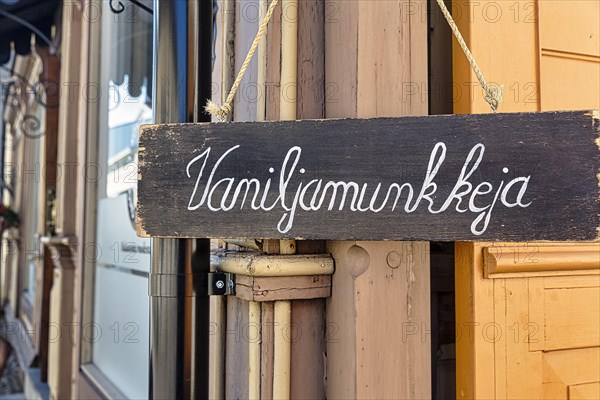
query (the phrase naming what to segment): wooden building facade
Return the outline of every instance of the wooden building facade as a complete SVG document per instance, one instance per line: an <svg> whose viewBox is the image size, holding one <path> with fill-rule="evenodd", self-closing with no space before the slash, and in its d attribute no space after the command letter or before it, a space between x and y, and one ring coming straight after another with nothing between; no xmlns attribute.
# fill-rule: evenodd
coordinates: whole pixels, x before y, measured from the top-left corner
<svg viewBox="0 0 600 400"><path fill-rule="evenodd" d="M293 399L600 399L600 242L550 243L347 241L278 241L257 240L211 240L212 267L236 276L236 295L211 297L207 386L197 392L198 372L195 337L193 323L176 332L163 325L159 338L181 343L182 398ZM51 39L60 51L39 47L32 54L12 56L3 79L3 204L9 205L20 215L20 226L3 230L0 296L5 316L5 335L25 372L26 398L169 398L157 390L150 354L162 345L152 333L151 294L160 290L154 287L151 252L157 254L157 242L135 237L134 217L137 171L137 132L141 124L153 121L156 87L163 82L154 67L157 1L63 0ZM232 121L419 116L491 112L476 78L434 0L300 0L278 4L233 104ZM600 3L596 1L521 0L496 2L466 0L446 3L485 77L505 87L500 113L600 109ZM220 0L213 2L212 100L222 104L243 62L270 0ZM17 86L4 84L18 74L26 77L25 86L45 81L43 108L34 96L18 95L19 108L8 103ZM173 32L173 38L188 37L192 53L194 24L185 18ZM45 127L38 136L24 130L23 118L34 113ZM226 262L230 256L252 258L256 269L237 270ZM171 92L193 98L189 79ZM289 269L290 255L305 255L306 263ZM191 261L200 244L191 245L185 259ZM197 303L186 303L185 313L193 313ZM188 10L202 3L188 1ZM190 100L197 112L202 105Z"/></svg>

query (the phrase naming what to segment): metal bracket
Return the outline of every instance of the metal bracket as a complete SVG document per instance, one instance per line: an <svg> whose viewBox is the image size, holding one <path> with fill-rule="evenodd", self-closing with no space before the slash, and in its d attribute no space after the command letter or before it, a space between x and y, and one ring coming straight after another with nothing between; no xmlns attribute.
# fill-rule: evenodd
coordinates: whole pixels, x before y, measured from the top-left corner
<svg viewBox="0 0 600 400"><path fill-rule="evenodd" d="M230 273L220 272L212 272L204 274L206 281L206 287L205 285L207 291L206 295L213 296L218 296L235 295L235 275Z"/></svg>

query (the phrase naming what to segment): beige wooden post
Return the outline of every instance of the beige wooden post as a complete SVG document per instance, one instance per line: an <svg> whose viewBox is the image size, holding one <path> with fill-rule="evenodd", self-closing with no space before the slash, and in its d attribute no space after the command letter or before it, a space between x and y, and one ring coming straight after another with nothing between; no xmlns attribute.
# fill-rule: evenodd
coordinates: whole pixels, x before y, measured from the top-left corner
<svg viewBox="0 0 600 400"><path fill-rule="evenodd" d="M327 397L373 399L391 398L422 399L431 397L430 350L430 321L429 244L425 242L328 242L327 248L336 261L332 295L327 304ZM325 23L326 117L373 117L415 115L426 115L428 111L427 90L427 27L426 2L418 1L401 2L383 1L378 2L326 0L326 9L330 18Z"/></svg>
<svg viewBox="0 0 600 400"><path fill-rule="evenodd" d="M285 276L269 277L245 276L244 271L233 270L237 275L237 297L227 297L227 320L225 328L225 398L254 398L258 392L261 399L273 399L281 389L292 398L325 398L325 392L325 321L325 297L329 296L331 278L327 276L313 276L315 271L308 266L294 263L293 268L283 272ZM250 64L234 106L235 120L261 120L322 118L324 114L324 27L325 5L321 0L297 2L297 52L286 46L291 56L287 59L286 70L298 69L294 77L283 80L280 66L282 55L281 31L282 5L278 5L268 26L265 49ZM326 250L323 242L275 240L260 242L262 251L275 257L288 267L286 254L321 254ZM243 17L245 11L260 3L256 0L236 8L235 38L236 72L256 32L257 20ZM285 380L275 377L275 359L279 357L275 348L276 335L278 341L289 353ZM286 101L291 92L286 90L285 97L281 95L282 86L289 90L290 79L297 82L295 100L285 112L280 109L282 98ZM285 323L275 319L275 301L288 306ZM257 105L245 90L254 86L258 86ZM256 383L257 349L260 353L260 386ZM275 389L274 383L284 380L286 387ZM286 18L294 20L293 10L287 9ZM252 242L250 248L257 249L256 244ZM240 242L246 248L249 242ZM259 259L257 272L262 264ZM296 69L291 63L297 63Z"/></svg>

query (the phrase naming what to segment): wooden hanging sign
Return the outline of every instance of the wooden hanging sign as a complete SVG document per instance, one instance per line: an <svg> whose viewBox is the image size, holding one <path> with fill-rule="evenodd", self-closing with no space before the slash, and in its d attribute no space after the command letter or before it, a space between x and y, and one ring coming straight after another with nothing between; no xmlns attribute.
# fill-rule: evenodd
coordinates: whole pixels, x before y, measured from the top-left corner
<svg viewBox="0 0 600 400"><path fill-rule="evenodd" d="M531 240L572 241L594 240L599 237L600 120L598 111L470 115L243 123L214 123L147 125L142 127L140 135L137 215L138 235L159 237L332 239L337 240L446 240L527 241Z"/></svg>

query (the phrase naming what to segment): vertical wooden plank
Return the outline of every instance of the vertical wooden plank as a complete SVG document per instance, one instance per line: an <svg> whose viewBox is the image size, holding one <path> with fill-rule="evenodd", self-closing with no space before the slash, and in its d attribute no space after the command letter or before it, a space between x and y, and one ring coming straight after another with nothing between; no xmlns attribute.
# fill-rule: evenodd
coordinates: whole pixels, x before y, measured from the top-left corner
<svg viewBox="0 0 600 400"><path fill-rule="evenodd" d="M510 399L519 398L537 399L542 397L542 373L541 352L529 352L529 345L527 335L529 331L528 304L528 284L527 279L506 279L506 321L505 326L507 344L506 348L507 370L506 398ZM527 379L522 378L527 375Z"/></svg>
<svg viewBox="0 0 600 400"><path fill-rule="evenodd" d="M248 302L229 296L227 299L227 319L226 342L225 390L225 398L230 399L248 399L248 337L249 333L248 318Z"/></svg>
<svg viewBox="0 0 600 400"><path fill-rule="evenodd" d="M325 89L325 113L327 118L334 118L357 117L357 68L359 50L358 45L358 11L360 2L356 1L330 0L325 0L325 74L326 78Z"/></svg>
<svg viewBox="0 0 600 400"><path fill-rule="evenodd" d="M292 318L288 336L291 341L291 399L326 399L325 383L325 299L316 299L314 300L297 300L292 302Z"/></svg>
<svg viewBox="0 0 600 400"><path fill-rule="evenodd" d="M328 302L328 324L335 324L335 336L328 343L328 398L429 398L431 385L430 376L429 289L429 262L427 244L404 242L359 242L355 245L351 242L329 242L328 247L339 266L344 266L344 270L339 269L333 277L333 296ZM399 335L399 340L391 346L388 337Z"/></svg>
<svg viewBox="0 0 600 400"><path fill-rule="evenodd" d="M39 320L39 340L38 349L40 361L40 371L42 381L47 381L48 373L48 364L49 332L51 291L53 282L53 263L51 257L50 251L47 246L44 246L43 255L43 259L41 271L42 278L35 292L40 293L39 306L40 317Z"/></svg>
<svg viewBox="0 0 600 400"><path fill-rule="evenodd" d="M49 322L51 327L63 327L72 324L75 307L72 300L75 287L74 283L76 267L73 263L73 255L68 247L64 245L51 245L50 249L53 266L53 282L50 297ZM71 398L75 396L72 385L73 381L73 360L76 355L74 345L77 341L77 331L69 329L65 336L61 336L61 340L50 340L48 351L48 384L53 398Z"/></svg>
<svg viewBox="0 0 600 400"><path fill-rule="evenodd" d="M229 88L224 88L224 62L228 56L226 53L227 49L226 38L227 40L227 34L225 30L225 19L227 16L228 10L224 0L217 3L219 8L216 14L215 25L214 49L215 58L213 62L213 66L211 79L212 83L211 95L211 99L218 104L222 104L224 98L227 94Z"/></svg>
<svg viewBox="0 0 600 400"><path fill-rule="evenodd" d="M271 400L273 397L273 391L274 339L274 302L262 302L261 322L262 326L261 349L261 400Z"/></svg>
<svg viewBox="0 0 600 400"><path fill-rule="evenodd" d="M281 50L281 1L275 9L271 20L267 28L267 65L265 97L266 105L266 120L279 120L280 84L280 72Z"/></svg>
<svg viewBox="0 0 600 400"><path fill-rule="evenodd" d="M543 276L538 278L529 278L528 281L529 288L528 292L529 296L528 304L529 310L529 322L533 330L531 335L528 335L529 351L540 351L544 349L545 343L545 319L544 315L545 303L545 289L544 291L545 279Z"/></svg>
<svg viewBox="0 0 600 400"><path fill-rule="evenodd" d="M336 272L333 277L332 297L327 301L328 332L331 324L335 329L334 339L327 342L327 398L431 398L429 316L429 267L428 246L408 243L390 242L328 242L327 247L336 261ZM395 2L386 0L377 2L351 2L325 0L325 114L327 118L397 116L427 114L427 95L414 102L408 101L401 96L407 82L427 82L427 24L422 15L412 18L406 13L409 2ZM399 333L407 339L390 346L389 338Z"/></svg>
<svg viewBox="0 0 600 400"><path fill-rule="evenodd" d="M301 241L297 241L297 254L322 254L326 252L326 241L308 240L303 240Z"/></svg>
<svg viewBox="0 0 600 400"><path fill-rule="evenodd" d="M235 26L235 74L237 76L249 50L258 29L259 21L259 4L258 0L245 0L236 2L235 15L236 15ZM234 121L255 121L257 113L258 85L256 84L257 72L257 58L254 56L249 65L245 75L241 83L234 102Z"/></svg>
<svg viewBox="0 0 600 400"><path fill-rule="evenodd" d="M456 349L457 399L490 398L495 398L495 389L491 382L495 382L494 368L489 367L494 357L494 342L483 340L482 327L489 322L494 310L494 289L492 281L484 279L482 263L483 259L482 248L486 243L477 243L457 242L455 249L456 272L455 276L456 290L456 320L457 328Z"/></svg>
<svg viewBox="0 0 600 400"><path fill-rule="evenodd" d="M422 13L426 8L426 2L419 0L407 2L397 2L385 0L375 4L368 2L358 2L359 11L358 34L358 47L359 51L357 77L358 84L357 95L357 117L381 117L405 115L428 115L428 104L426 91L427 77L427 25Z"/></svg>
<svg viewBox="0 0 600 400"><path fill-rule="evenodd" d="M458 242L455 245L455 280L456 296L455 300L456 314L456 399L474 399L475 391L475 358L470 341L463 338L463 324L472 321L474 312L473 295L473 269L471 265L474 251L474 243Z"/></svg>
<svg viewBox="0 0 600 400"><path fill-rule="evenodd" d="M354 276L360 274L361 270L368 268L369 262L369 255L365 250L357 246L352 242L339 242L327 241L327 250L335 260L337 269L332 278L332 297L327 302L327 398L336 399L349 399L356 398L356 379L357 369L355 348L357 315L354 292Z"/></svg>
<svg viewBox="0 0 600 400"><path fill-rule="evenodd" d="M507 398L506 392L507 386L507 364L506 353L507 344L510 340L509 332L503 329L507 326L506 321L507 306L506 299L506 279L496 279L492 281L494 290L494 310L493 319L485 323L481 329L482 339L494 342L494 376L495 374L494 390L496 398L501 399Z"/></svg>
<svg viewBox="0 0 600 400"><path fill-rule="evenodd" d="M290 335L291 342L291 399L326 399L325 382L326 347L325 338L325 299L297 301L292 302L292 315ZM298 95L297 110L297 119L322 119L325 114L325 31L325 2L321 0L300 0L298 4L298 60L297 91ZM298 254L319 254L325 252L325 241L296 241L296 250Z"/></svg>
<svg viewBox="0 0 600 400"><path fill-rule="evenodd" d="M427 331L430 319L429 268L427 249L419 249L418 253L413 253L416 242L359 242L360 246L367 252L370 260L367 270L360 269L355 276L356 332L357 398L381 399L386 398L421 399L430 397L431 380L430 373L430 335ZM398 333L400 337L392 346L389 338ZM402 375L397 372L405 371Z"/></svg>
<svg viewBox="0 0 600 400"><path fill-rule="evenodd" d="M57 181L57 234L66 236L78 234L78 224L82 221L77 218L83 211L80 206L80 199L84 189L80 186L85 180L79 168L83 160L79 159L80 131L80 126L87 119L79 117L85 113L86 101L85 96L68 96L64 95L60 97L58 130L57 159L58 166L70 166L70 175L66 175L66 167L62 170L62 178ZM61 61L60 82L86 82L88 64L86 60L87 54L88 44L88 26L90 21L83 15L89 11L89 2L85 2L83 7L69 7L69 12L63 13L63 33L61 47L62 57Z"/></svg>
<svg viewBox="0 0 600 400"><path fill-rule="evenodd" d="M431 373L431 310L430 301L431 297L430 282L430 242L403 242L401 247L407 251L406 269L407 293L406 299L407 305L407 325L403 332L407 332L407 350L409 367L407 371L408 391L406 399L416 399L431 398L431 388L432 384ZM395 250L391 250L386 257L386 264L391 270L402 269L394 264ZM411 328L419 326L419 335L409 335Z"/></svg>
<svg viewBox="0 0 600 400"><path fill-rule="evenodd" d="M429 45L428 40L428 33L429 27L428 22L429 14L427 0L410 0L408 4L411 9L418 11L409 13L408 25L410 30L410 48L409 52L410 56L410 81L413 85L405 89L404 87L402 101L407 102L410 98L410 115L428 115L429 111L429 91L427 90L429 81L428 68L423 67L429 65L429 59L427 49ZM418 85L417 96L407 96L414 91L414 84Z"/></svg>
<svg viewBox="0 0 600 400"><path fill-rule="evenodd" d="M325 61L325 28L324 19L325 3L321 0L299 0L298 21L298 90L297 119L320 119L324 117L325 73L324 65Z"/></svg>
<svg viewBox="0 0 600 400"><path fill-rule="evenodd" d="M429 83L428 81L430 112L432 115L443 114L451 114L453 110L452 71L452 41L454 40L449 26L435 0L428 0L429 20L429 38L430 42L428 55L429 61ZM446 0L444 1L449 10L452 8L452 1Z"/></svg>
<svg viewBox="0 0 600 400"><path fill-rule="evenodd" d="M519 0L512 2L483 2L468 0L452 3L452 12L458 26L477 63L488 83L494 82L504 85L504 94L500 112L516 112L539 111L539 75L538 71L539 49L537 39L538 19L536 3L526 0ZM490 113L491 109L484 99L484 93L464 54L457 42L453 37L453 67L455 98L454 113Z"/></svg>

